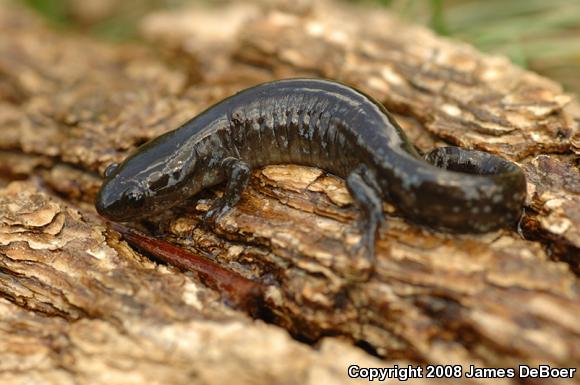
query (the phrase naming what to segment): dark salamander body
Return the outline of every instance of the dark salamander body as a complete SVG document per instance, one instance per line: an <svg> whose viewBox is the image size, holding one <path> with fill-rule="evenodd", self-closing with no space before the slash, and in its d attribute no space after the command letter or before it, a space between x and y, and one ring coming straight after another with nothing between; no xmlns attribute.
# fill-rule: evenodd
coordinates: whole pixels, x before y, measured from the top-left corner
<svg viewBox="0 0 580 385"><path fill-rule="evenodd" d="M263 84L242 91L214 105L176 130L169 132L142 146L121 164L110 166L96 203L99 214L116 221L129 221L158 213L181 202L205 188L228 181L221 203L208 213L208 220L214 220L236 204L248 181L251 169L271 164L291 163L318 167L346 179L348 188L363 214L362 224L365 230L361 246L374 255L374 239L377 227L382 220L382 201L387 200L396 206L404 216L416 222L441 229L463 232L484 232L515 223L520 215L526 192L525 176L517 165L490 154L453 147L437 148L422 158L384 107L368 96L352 88L332 81L309 79L290 79Z"/></svg>

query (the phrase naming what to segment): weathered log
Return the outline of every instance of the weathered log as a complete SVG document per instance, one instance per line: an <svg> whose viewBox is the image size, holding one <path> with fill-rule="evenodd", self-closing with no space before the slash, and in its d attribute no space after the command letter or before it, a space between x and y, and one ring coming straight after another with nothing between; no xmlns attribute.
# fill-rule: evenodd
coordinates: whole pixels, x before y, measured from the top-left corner
<svg viewBox="0 0 580 385"><path fill-rule="evenodd" d="M230 379L253 384L348 383L347 366L385 367L434 364L492 367L547 364L556 367L576 367L580 362L580 310L578 276L580 266L579 106L553 82L514 66L502 58L484 55L462 43L442 39L419 27L404 25L382 10L350 7L336 3L317 2L313 6L302 4L293 11L256 4L185 12L152 14L143 23L143 34L162 55L140 46L118 46L56 32L22 9L3 2L0 20L0 43L0 175L0 383L220 384ZM143 142L173 128L222 97L261 81L302 75L335 78L363 89L395 112L416 145L424 151L444 142L489 151L521 163L529 182L522 238L514 228L481 235L444 234L406 222L391 205L385 204L386 226L381 230L374 275L364 283L350 279L367 266L364 259L353 257L352 248L360 236L356 228L357 212L341 180L316 169L287 165L257 170L241 202L210 231L199 223L220 188L202 194L164 216L140 225L157 236L207 257L264 287L268 324L232 307L219 292L204 285L198 275L153 261L127 244L95 213L92 202L100 183L99 173L112 161L118 161ZM203 23L214 17L229 28L207 36ZM481 383L485 380L461 378L457 383ZM543 379L542 383L561 383L556 379ZM419 379L415 383L433 383L432 379Z"/></svg>

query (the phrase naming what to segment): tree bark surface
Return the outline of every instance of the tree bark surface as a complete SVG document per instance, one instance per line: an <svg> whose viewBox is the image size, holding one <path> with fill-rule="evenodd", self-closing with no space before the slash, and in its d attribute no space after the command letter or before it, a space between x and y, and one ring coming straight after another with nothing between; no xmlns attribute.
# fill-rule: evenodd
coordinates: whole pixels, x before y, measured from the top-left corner
<svg viewBox="0 0 580 385"><path fill-rule="evenodd" d="M143 20L140 31L149 45L107 43L55 30L13 3L0 2L0 283L0 384L222 384L234 379L241 384L348 384L347 366L376 367L440 364L486 367L550 366L578 367L580 363L580 238L579 105L554 82L516 67L503 58L481 54L468 45L438 37L421 27L405 25L381 9L346 6L341 2L296 2L292 4L238 3L182 11L153 13ZM520 231L507 229L481 235L461 235L438 232L406 222L391 205L385 204L386 223L377 242L375 273L364 283L350 279L365 267L365 259L352 254L360 235L356 225L358 216L342 180L317 169L287 165L271 166L255 171L241 202L209 231L200 221L222 187L201 194L172 212L138 226L153 235L207 257L263 287L265 316L257 320L206 285L199 275L155 261L130 246L97 215L92 205L106 165L123 159L140 144L174 128L223 97L260 82L299 75L337 79L366 91L392 111L421 151L448 144L489 151L519 163L527 174L528 194ZM539 383L532 379L462 379L454 383ZM576 379L542 379L541 384L578 383ZM409 382L427 384L450 381L421 378Z"/></svg>

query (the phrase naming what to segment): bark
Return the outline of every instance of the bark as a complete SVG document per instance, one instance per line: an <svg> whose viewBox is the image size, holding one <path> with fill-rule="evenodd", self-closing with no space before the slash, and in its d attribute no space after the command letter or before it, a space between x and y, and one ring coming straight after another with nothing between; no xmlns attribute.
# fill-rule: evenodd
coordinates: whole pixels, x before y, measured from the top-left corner
<svg viewBox="0 0 580 385"><path fill-rule="evenodd" d="M575 367L580 363L580 310L578 276L580 269L579 105L554 82L516 67L503 58L481 54L465 44L437 37L423 28L402 24L384 11L327 2L299 2L294 5L251 3L151 14L142 22L142 33L151 46L111 44L55 31L16 5L0 4L0 175L0 384L220 384L232 379L243 384L348 383L347 366L380 367L434 364L472 364L484 367L516 367L521 364ZM376 97L395 113L415 144L424 151L445 143L486 150L521 163L529 182L522 237L513 228L481 235L446 234L408 223L385 203L386 223L378 240L375 274L366 282L351 279L367 267L366 261L351 254L360 235L356 226L358 215L342 180L316 169L287 165L256 170L242 201L209 232L199 221L221 188L201 194L167 215L140 224L140 229L209 258L264 287L264 319L253 319L242 309L237 309L196 274L156 262L127 244L94 212L93 203L103 169L112 161L120 161L141 143L173 128L221 98L260 81L299 76L322 76L347 82ZM482 383L486 381L463 378L456 383ZM567 380L543 379L542 383L559 383ZM433 383L432 379L419 379L413 383ZM495 382L519 383L518 378Z"/></svg>

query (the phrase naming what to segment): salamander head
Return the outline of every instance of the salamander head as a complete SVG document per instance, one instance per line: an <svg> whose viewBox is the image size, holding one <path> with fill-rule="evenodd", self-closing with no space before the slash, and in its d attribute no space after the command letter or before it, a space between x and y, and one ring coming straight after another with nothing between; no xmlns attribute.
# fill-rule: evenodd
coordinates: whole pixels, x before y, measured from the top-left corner
<svg viewBox="0 0 580 385"><path fill-rule="evenodd" d="M96 207L99 214L111 220L123 222L142 217L146 211L145 210L150 193L146 187L135 179L123 174L122 170L118 164L112 163L105 171L105 179L97 197L96 203Z"/></svg>
<svg viewBox="0 0 580 385"><path fill-rule="evenodd" d="M175 146L166 146L162 143L157 142L155 146L147 144L138 150L121 164L112 164L105 170L105 178L96 200L96 208L99 214L113 221L124 222L133 221L145 217L155 215L173 206L183 200L186 189L185 182L192 177L187 173L195 167L195 157L190 152L186 159L175 155Z"/></svg>

